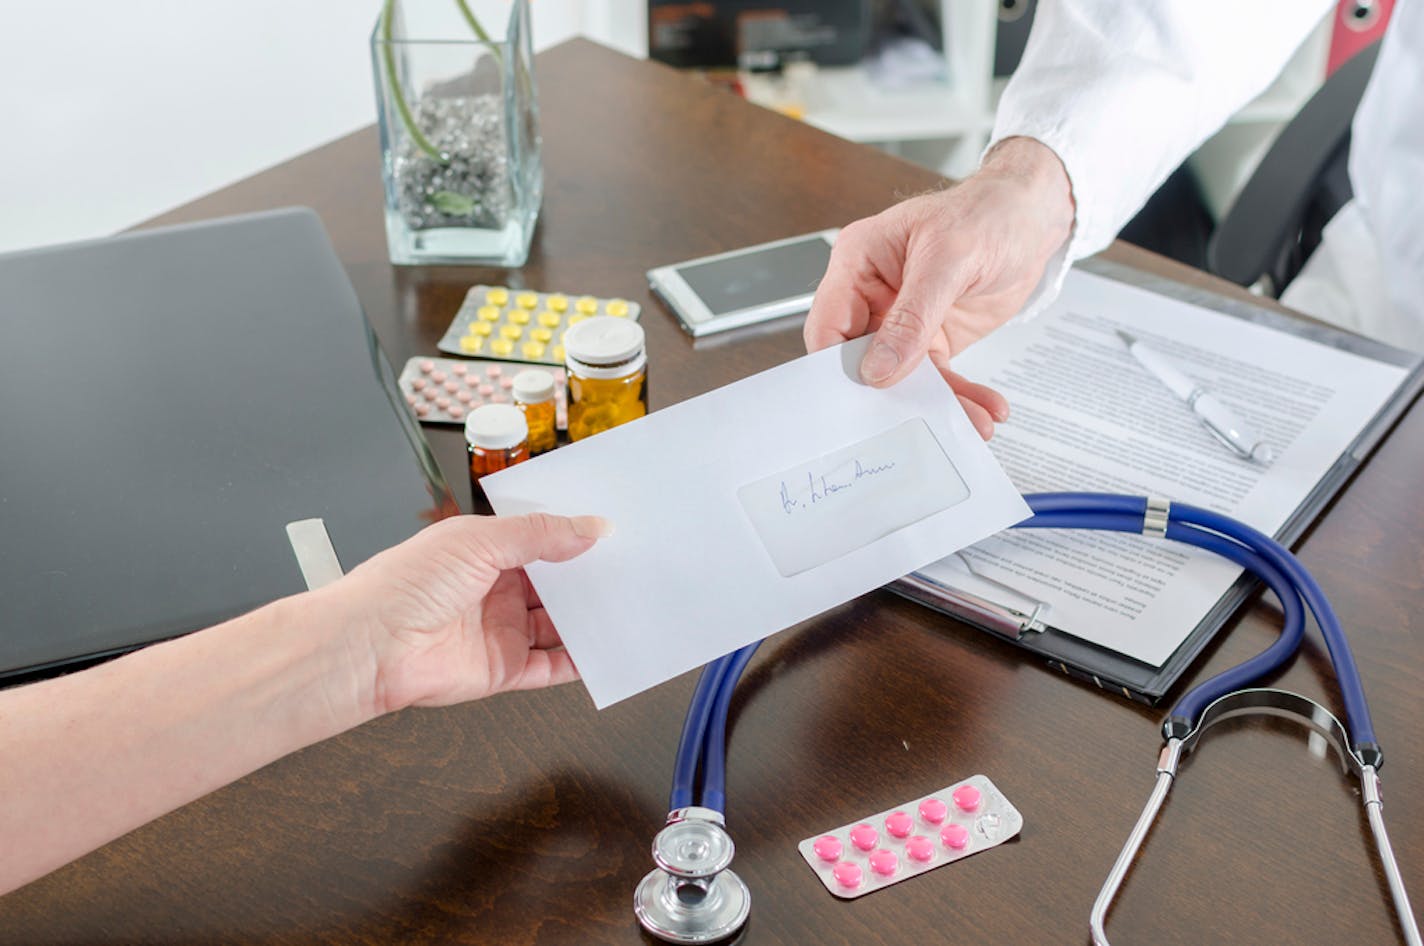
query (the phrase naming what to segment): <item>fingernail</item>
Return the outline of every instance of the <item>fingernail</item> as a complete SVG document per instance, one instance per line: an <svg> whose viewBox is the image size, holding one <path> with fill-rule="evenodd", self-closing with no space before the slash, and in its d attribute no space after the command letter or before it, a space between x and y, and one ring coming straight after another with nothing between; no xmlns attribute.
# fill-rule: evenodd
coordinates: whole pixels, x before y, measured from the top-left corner
<svg viewBox="0 0 1424 946"><path fill-rule="evenodd" d="M1010 413L1008 406L1006 405L994 411L992 415L995 421L999 423L1005 422L1009 419Z"/></svg>
<svg viewBox="0 0 1424 946"><path fill-rule="evenodd" d="M883 343L877 342L872 344L862 363L860 371L861 377L864 382L871 384L879 383L889 377L900 364L900 357L894 349Z"/></svg>
<svg viewBox="0 0 1424 946"><path fill-rule="evenodd" d="M614 527L611 521L599 516L577 516L571 518L572 528L577 536L588 539L599 539L611 536L614 532Z"/></svg>

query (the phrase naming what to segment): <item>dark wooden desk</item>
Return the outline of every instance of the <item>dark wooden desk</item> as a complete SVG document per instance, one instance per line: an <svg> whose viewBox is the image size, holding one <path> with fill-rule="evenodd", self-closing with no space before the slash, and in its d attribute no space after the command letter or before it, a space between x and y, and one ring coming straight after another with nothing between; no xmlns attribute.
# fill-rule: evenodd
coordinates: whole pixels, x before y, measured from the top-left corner
<svg viewBox="0 0 1424 946"><path fill-rule="evenodd" d="M693 681L687 676L598 714L578 686L390 717L293 756L129 836L0 902L0 942L17 944L640 943L631 894L650 864L647 845L662 822L675 741ZM879 591L776 637L761 652L736 700L728 782L737 867L754 894L746 944L1085 943L1089 907L1153 781L1159 714L1055 675L1007 645ZM433 348L468 284L489 281L634 297L646 307L654 406L667 405L802 353L798 329L696 349L646 291L642 273L651 265L844 223L941 181L926 171L765 112L664 69L576 41L539 57L547 195L530 262L521 272L392 268L385 260L375 133L363 131L170 213L163 223L299 203L319 210L394 364ZM1138 944L1394 942L1397 934L1352 786L1331 763L1310 757L1296 731L1256 722L1215 737L1190 763L1109 925L1116 942ZM1419 695L1424 679L1424 624L1415 612L1424 591L1424 515L1415 492L1424 460L1424 410L1412 411L1302 546L1350 628L1388 759L1384 772L1393 839L1416 897L1424 898L1424 748ZM813 879L794 848L800 838L976 772L990 774L1027 816L1018 841L850 904L833 900ZM1277 627L1270 610L1257 604L1201 663L1196 680L1261 649ZM1307 649L1280 682L1338 706L1320 649ZM457 434L428 432L458 495L467 496ZM1195 281L1204 278L1123 246L1115 256Z"/></svg>

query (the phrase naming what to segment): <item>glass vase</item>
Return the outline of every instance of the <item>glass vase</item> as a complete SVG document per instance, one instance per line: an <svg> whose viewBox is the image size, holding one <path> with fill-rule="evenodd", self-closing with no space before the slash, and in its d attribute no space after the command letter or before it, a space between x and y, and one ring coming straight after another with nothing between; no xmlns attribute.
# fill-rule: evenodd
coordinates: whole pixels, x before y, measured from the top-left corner
<svg viewBox="0 0 1424 946"><path fill-rule="evenodd" d="M513 0L504 24L478 21L464 0L386 0L371 39L372 64L376 89L385 196L385 219L390 259L395 264L473 264L516 268L526 261L542 198L542 172L528 0Z"/></svg>

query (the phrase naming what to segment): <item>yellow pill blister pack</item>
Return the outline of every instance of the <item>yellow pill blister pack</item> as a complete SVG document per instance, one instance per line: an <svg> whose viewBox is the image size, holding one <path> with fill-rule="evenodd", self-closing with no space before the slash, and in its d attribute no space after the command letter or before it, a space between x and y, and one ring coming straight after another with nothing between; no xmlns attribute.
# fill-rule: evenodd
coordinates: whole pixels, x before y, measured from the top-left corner
<svg viewBox="0 0 1424 946"><path fill-rule="evenodd" d="M471 288L451 324L436 346L442 351L457 355L562 366L564 362L563 336L569 327L593 316L611 316L637 320L641 312L639 304L622 299L517 290L507 287L478 285Z"/></svg>

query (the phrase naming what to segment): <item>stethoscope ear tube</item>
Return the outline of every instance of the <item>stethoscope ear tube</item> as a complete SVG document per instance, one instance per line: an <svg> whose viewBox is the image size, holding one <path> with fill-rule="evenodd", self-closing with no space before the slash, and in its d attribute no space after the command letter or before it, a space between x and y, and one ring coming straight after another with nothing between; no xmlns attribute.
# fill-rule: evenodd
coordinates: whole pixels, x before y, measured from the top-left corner
<svg viewBox="0 0 1424 946"><path fill-rule="evenodd" d="M1362 797L1379 858L1387 879L1404 942L1410 946L1421 946L1420 933L1383 820L1383 806L1378 770L1352 749L1346 727L1323 706L1303 696L1284 690L1256 688L1235 691L1221 696L1206 707L1199 720L1186 735L1169 737L1159 758L1156 781L1152 793L1097 896L1090 914L1090 929L1094 946L1111 946L1105 930L1106 916L1131 866L1135 860L1176 779L1180 760L1195 749L1207 731L1219 722L1244 716L1263 715L1295 720L1322 736L1335 748L1345 766L1361 781Z"/></svg>

